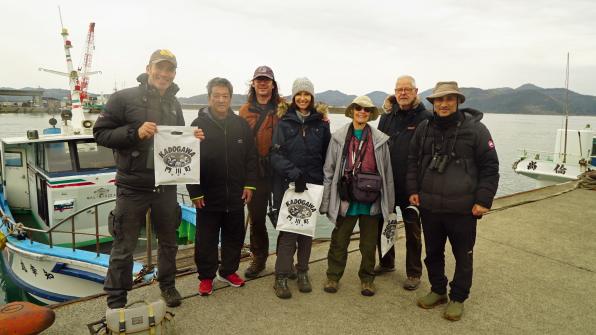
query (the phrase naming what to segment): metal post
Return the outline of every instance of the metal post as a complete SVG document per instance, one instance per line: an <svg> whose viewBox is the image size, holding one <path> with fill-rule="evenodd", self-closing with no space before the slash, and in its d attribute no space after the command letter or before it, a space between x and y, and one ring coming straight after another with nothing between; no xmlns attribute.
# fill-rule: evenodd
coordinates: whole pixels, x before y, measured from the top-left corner
<svg viewBox="0 0 596 335"><path fill-rule="evenodd" d="M146 231L147 247L146 251L147 253L147 264L146 264L149 268L152 264L152 250L151 245L152 243L151 238L152 240L151 233L151 219L150 215L151 213L151 209L148 209L147 213L146 214Z"/></svg>
<svg viewBox="0 0 596 335"><path fill-rule="evenodd" d="M49 244L50 248L53 248L53 241L52 236L52 232L50 229L49 234Z"/></svg>
<svg viewBox="0 0 596 335"><path fill-rule="evenodd" d="M71 219L71 229L72 241L72 248L74 252L75 250L75 229L74 216L72 216Z"/></svg>
<svg viewBox="0 0 596 335"><path fill-rule="evenodd" d="M99 256L99 245L100 245L99 240L99 236L98 217L98 207L97 205L94 207L95 211L95 221L96 239L96 254L98 258Z"/></svg>

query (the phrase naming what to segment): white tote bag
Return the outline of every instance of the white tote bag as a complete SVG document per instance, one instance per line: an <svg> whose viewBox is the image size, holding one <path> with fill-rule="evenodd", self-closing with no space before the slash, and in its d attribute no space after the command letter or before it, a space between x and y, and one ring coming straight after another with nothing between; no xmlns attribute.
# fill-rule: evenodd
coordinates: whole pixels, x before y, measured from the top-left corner
<svg viewBox="0 0 596 335"><path fill-rule="evenodd" d="M385 219L383 225L381 235L381 251L382 257L393 247L398 236L397 223L397 217L395 213L391 213L388 218Z"/></svg>
<svg viewBox="0 0 596 335"><path fill-rule="evenodd" d="M294 184L291 182L289 187L284 194L280 209L276 227L276 230L281 231L291 232L308 236L314 237L319 207L322 200L324 186L315 184L306 184L307 188L304 192L300 193L295 192Z"/></svg>
<svg viewBox="0 0 596 335"><path fill-rule="evenodd" d="M182 126L157 126L157 132L154 137L154 159L155 185L200 184L200 141L194 137L194 128Z"/></svg>

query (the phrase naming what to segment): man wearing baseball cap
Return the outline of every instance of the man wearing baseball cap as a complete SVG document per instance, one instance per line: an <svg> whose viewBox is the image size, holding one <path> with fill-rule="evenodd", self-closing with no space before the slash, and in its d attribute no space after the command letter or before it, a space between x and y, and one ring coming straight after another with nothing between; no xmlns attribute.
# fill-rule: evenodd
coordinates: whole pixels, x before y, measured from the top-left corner
<svg viewBox="0 0 596 335"><path fill-rule="evenodd" d="M162 297L170 308L181 304L181 296L175 287L176 255L178 249L176 241L176 230L180 222L181 214L176 198L176 185L155 187L153 157L153 137L157 131L157 125L168 125L185 126L181 106L175 96L179 88L173 82L178 64L175 55L167 49L159 49L152 53L146 67L146 71L137 77L138 86L122 90L113 94L95 123L93 130L95 140L98 144L113 149L117 168L116 181L117 193L115 209L109 214L109 230L114 240L110 255L110 262L104 285L107 296L108 308L123 308L127 302L127 293L132 287L133 254L141 228L145 226L146 215L149 209L151 221L156 230L158 241L158 279ZM202 130L196 128L195 137L200 140L205 139Z"/></svg>
<svg viewBox="0 0 596 335"><path fill-rule="evenodd" d="M250 220L250 248L252 256L251 262L245 273L246 278L255 278L264 270L269 252L269 244L266 223L266 216L268 204L271 200L271 192L272 176L269 158L269 153L272 143L273 132L279 120L276 114L278 104L282 99L279 95L278 86L271 68L267 66L260 66L255 69L251 82L246 103L242 105L238 114L247 121L252 130L258 153L258 159L257 163L258 177L252 201L248 205Z"/></svg>
<svg viewBox="0 0 596 335"><path fill-rule="evenodd" d="M410 203L420 208L425 244L426 255L425 262L431 287L431 292L417 300L418 307L428 309L447 302L447 288L448 280L445 274L445 266L444 253L446 240L449 239L456 264L453 279L450 283L449 303L443 315L446 319L454 321L459 320L463 313L463 303L468 297L472 283L473 265L473 249L475 242L477 220L490 209L497 190L499 178L499 164L496 150L490 132L481 121L483 113L471 108L459 108L465 99L456 82L438 82L427 100L433 104L433 118L422 122L416 130L410 146L406 185Z"/></svg>

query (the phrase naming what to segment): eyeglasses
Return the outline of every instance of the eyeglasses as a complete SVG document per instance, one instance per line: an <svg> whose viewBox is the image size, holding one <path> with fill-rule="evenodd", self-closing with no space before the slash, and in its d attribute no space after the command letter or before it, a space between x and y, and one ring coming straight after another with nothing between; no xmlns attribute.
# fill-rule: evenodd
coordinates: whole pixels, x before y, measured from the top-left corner
<svg viewBox="0 0 596 335"><path fill-rule="evenodd" d="M355 104L357 105L354 105L354 110L359 112L363 110L363 108L365 112L370 113L373 111L373 108L369 107L363 107L359 105Z"/></svg>
<svg viewBox="0 0 596 335"><path fill-rule="evenodd" d="M395 91L395 93L408 93L408 94L410 93L415 89L411 88L396 88Z"/></svg>

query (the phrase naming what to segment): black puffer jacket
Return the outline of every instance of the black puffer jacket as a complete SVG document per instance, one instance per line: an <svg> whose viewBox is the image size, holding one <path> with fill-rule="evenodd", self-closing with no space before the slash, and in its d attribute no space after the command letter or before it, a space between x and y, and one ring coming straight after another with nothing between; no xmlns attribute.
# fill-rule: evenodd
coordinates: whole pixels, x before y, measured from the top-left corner
<svg viewBox="0 0 596 335"><path fill-rule="evenodd" d="M155 182L154 177L153 154L153 138L140 140L138 136L138 128L145 122L154 122L158 125L171 125L184 126L184 120L181 107L175 96L179 89L177 85L173 84L169 87L164 96L160 96L156 88L148 85L148 74L140 74L137 79L140 83L138 87L124 89L113 94L95 123L93 130L94 138L98 144L113 149L117 169L116 184L123 187L145 191L153 191Z"/></svg>
<svg viewBox="0 0 596 335"><path fill-rule="evenodd" d="M310 115L302 123L294 109L290 108L283 115L274 133L270 157L274 173L274 180L273 191L276 204L281 202L283 194L288 187L289 182L295 181L301 174L307 183L323 184L324 175L323 170L328 145L331 137L329 123L324 117L323 110L312 110Z"/></svg>
<svg viewBox="0 0 596 335"><path fill-rule="evenodd" d="M205 140L201 142L200 179L201 185L186 185L191 199L204 197L205 203L204 211L225 211L242 210L244 206L242 196L244 188L255 189L256 173L256 162L257 156L253 133L247 122L230 110L225 120L221 121L214 118L208 108L204 108L199 111L198 116L191 125L202 129L205 135Z"/></svg>
<svg viewBox="0 0 596 335"><path fill-rule="evenodd" d="M401 109L396 102L392 107L391 111L382 115L378 125L378 129L390 136L389 144L393 174L396 200L396 205L401 206L407 206L409 203L406 188L407 160L410 142L413 135L419 123L432 117L432 113L426 110L423 103L419 103L415 108L406 111Z"/></svg>
<svg viewBox="0 0 596 335"><path fill-rule="evenodd" d="M480 122L484 114L473 109L466 108L458 111L460 113L459 121L445 128L440 127L434 119L421 123L415 133L411 143L408 159L407 188L408 194L419 194L421 207L432 212L443 213L471 214L473 205L478 204L490 209L498 187L499 175L499 164L496 150L490 133L484 124ZM447 154L453 153L443 173L429 169L433 153L433 145L435 149Z"/></svg>

